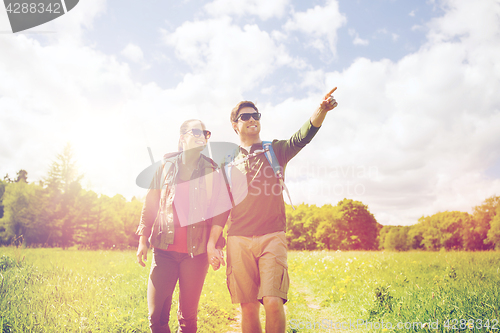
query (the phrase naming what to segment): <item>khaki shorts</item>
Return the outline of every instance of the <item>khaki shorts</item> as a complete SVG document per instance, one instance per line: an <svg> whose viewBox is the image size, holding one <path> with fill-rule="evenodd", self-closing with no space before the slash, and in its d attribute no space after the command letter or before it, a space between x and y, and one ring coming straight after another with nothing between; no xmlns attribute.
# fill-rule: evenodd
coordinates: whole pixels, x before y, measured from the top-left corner
<svg viewBox="0 0 500 333"><path fill-rule="evenodd" d="M281 231L260 236L245 237L243 236L229 236L227 242L227 254L228 258L227 269L227 284L231 297L232 303L249 303L257 301L263 302L263 297L270 296L282 297L284 304L287 300L287 294L289 286L289 281L287 259L287 249L285 232Z"/></svg>

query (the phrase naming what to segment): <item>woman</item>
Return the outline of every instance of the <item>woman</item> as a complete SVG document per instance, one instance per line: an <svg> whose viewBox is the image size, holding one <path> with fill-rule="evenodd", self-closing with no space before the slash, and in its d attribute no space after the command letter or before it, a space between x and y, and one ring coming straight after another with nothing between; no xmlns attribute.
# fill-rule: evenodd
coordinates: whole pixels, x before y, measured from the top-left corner
<svg viewBox="0 0 500 333"><path fill-rule="evenodd" d="M179 280L179 305L178 312L179 332L197 332L197 309L208 266L206 249L209 236L214 207L219 199L220 183L216 164L209 158L201 154L211 134L200 120L188 120L180 127L179 152L165 155L161 167L157 170L147 194L139 226L136 232L140 237L137 255L138 263L145 267L143 260L147 260L148 238L153 250L153 258L148 285L148 301L150 328L152 332L170 332L168 324L173 292ZM223 247L223 239L219 239L218 249ZM218 269L219 261L212 263L214 269Z"/></svg>

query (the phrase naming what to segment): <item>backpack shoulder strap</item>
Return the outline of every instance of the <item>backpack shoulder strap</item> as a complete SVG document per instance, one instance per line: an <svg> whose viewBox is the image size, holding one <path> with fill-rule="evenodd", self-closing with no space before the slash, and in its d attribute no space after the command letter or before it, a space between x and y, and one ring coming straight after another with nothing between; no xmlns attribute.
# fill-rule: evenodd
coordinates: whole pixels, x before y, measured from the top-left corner
<svg viewBox="0 0 500 333"><path fill-rule="evenodd" d="M287 187L284 182L284 172L283 174L282 168L274 152L271 141L263 141L262 144L263 148L265 152L265 155L275 174L279 181L281 186L285 191L289 199L291 206L295 211L295 207L294 207Z"/></svg>
<svg viewBox="0 0 500 333"><path fill-rule="evenodd" d="M263 141L262 144L263 148L265 151L265 155L275 174L277 178L282 179L284 179L284 174L283 176L282 168L274 152L271 141Z"/></svg>

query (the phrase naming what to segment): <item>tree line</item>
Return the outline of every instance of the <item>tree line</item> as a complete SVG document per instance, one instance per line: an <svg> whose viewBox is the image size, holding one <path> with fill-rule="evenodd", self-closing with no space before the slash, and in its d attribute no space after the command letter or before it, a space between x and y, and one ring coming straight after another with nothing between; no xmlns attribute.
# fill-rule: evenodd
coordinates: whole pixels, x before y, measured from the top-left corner
<svg viewBox="0 0 500 333"><path fill-rule="evenodd" d="M7 175L0 182L0 245L20 244L27 246L67 247L76 246L87 249L110 248L122 249L137 246L137 237L134 233L139 221L143 202L135 198L129 201L119 194L111 197L83 189L80 183L82 178L78 173L70 145L67 145L52 164L46 177L38 183L28 183L28 171L20 170L14 180ZM483 204L474 208L473 214L455 211L439 213L421 217L416 224L409 226L381 226L362 202L349 199L342 200L335 206L329 204L319 207L315 205L301 204L294 209L286 205L288 247L292 250L392 250L400 251L413 250L481 250L500 249L500 196L494 196L485 200Z"/></svg>
<svg viewBox="0 0 500 333"><path fill-rule="evenodd" d="M139 220L143 203L135 198L128 202L121 194L111 197L83 189L80 183L83 176L78 175L70 144L66 146L63 151L52 164L46 177L38 183L28 183L27 178L28 173L24 170L18 171L16 179L12 179L7 175L0 182L0 245L21 244L28 246L61 247L66 248L73 246L92 249L105 248L125 248L137 245L137 239L134 232Z"/></svg>
<svg viewBox="0 0 500 333"><path fill-rule="evenodd" d="M287 236L289 248L296 250L393 250L399 251L416 250L463 250L472 251L500 249L500 196L493 196L488 198L480 205L475 207L472 215L466 212L453 211L440 212L430 216L422 216L416 224L408 226L381 226L369 211L367 206L358 201L347 199L340 201L336 206L328 205L321 206L302 204L294 210L287 206Z"/></svg>
<svg viewBox="0 0 500 333"><path fill-rule="evenodd" d="M384 226L381 230L379 236L379 248L384 249L402 251L417 249L429 250L434 251L443 249L448 250L465 250L474 251L496 249L500 249L500 196L492 196L484 201L481 205L474 207L473 215L466 212L453 211L440 212L430 216L424 216L419 219L417 224L409 226Z"/></svg>

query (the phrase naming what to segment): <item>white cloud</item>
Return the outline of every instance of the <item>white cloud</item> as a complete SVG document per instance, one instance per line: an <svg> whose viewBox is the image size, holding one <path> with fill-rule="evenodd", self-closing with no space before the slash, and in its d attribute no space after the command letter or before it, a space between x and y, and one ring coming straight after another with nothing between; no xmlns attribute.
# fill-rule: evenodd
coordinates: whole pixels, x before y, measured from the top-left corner
<svg viewBox="0 0 500 333"><path fill-rule="evenodd" d="M79 1L77 5L70 11L54 20L48 22L40 26L34 28L30 30L55 31L55 33L45 35L49 40L63 42L69 45L81 45L83 42L82 37L86 30L89 30L93 28L93 23L96 18L106 13L106 0L96 0L94 1Z"/></svg>
<svg viewBox="0 0 500 333"><path fill-rule="evenodd" d="M323 70L311 70L313 71L308 71L303 73L301 84L301 87L306 88L313 88L314 90L321 91L322 88L323 90L325 79L325 74Z"/></svg>
<svg viewBox="0 0 500 333"><path fill-rule="evenodd" d="M83 47L77 48L61 44L56 44L44 47L23 35L18 35L0 39L0 47L10 51L0 54L0 76L10 78L0 82L0 117L3 124L10 124L1 131L2 143L15 148L12 156L0 154L2 168L11 173L23 168L29 171L31 180L40 179L46 172L51 160L59 153L66 142L71 141L85 148L91 164L99 163L95 158L101 158L101 163L106 163L108 155L119 152L121 148L117 147L113 148L108 146L109 138L116 140L123 136L124 129L115 126L120 120L120 100L125 100L134 89L126 66L89 48Z"/></svg>
<svg viewBox="0 0 500 333"><path fill-rule="evenodd" d="M283 16L289 4L289 0L276 0L272 1L264 0L216 0L204 6L206 11L211 15L216 17L229 15L244 16L254 15L263 20L267 20L273 18L279 18Z"/></svg>
<svg viewBox="0 0 500 333"><path fill-rule="evenodd" d="M346 24L347 20L344 14L340 13L338 3L337 1L331 0L323 7L318 5L303 12L293 12L291 17L284 26L284 29L290 32L297 31L308 34L312 39L309 45L323 52L326 45L335 56L336 52L337 30Z"/></svg>
<svg viewBox="0 0 500 333"><path fill-rule="evenodd" d="M211 19L206 21L186 22L171 33L164 32L164 40L175 49L176 56L190 65L194 72L194 76L200 80L199 84L207 85L209 80L212 88L222 89L221 93L226 94L222 92L224 88L238 95L243 91L251 89L255 86L278 66L301 66L301 61L292 59L283 47L279 46L267 32L260 30L257 25L246 25L242 28L233 24L229 18Z"/></svg>
<svg viewBox="0 0 500 333"><path fill-rule="evenodd" d="M394 33L390 33L387 29L383 28L378 30L377 29L377 34L388 35L389 35L394 42L397 42L400 36L398 34ZM412 26L412 30L414 30L417 28L413 27Z"/></svg>
<svg viewBox="0 0 500 333"><path fill-rule="evenodd" d="M146 147L151 146L156 160L165 152L175 150L179 126L186 118L202 118L213 133L213 141L237 141L228 123L229 110L252 89L270 95L285 88L276 83L260 84L280 67L298 69L303 98L291 95L280 103L261 102L263 139L286 138L308 119L325 93L334 86L340 87L335 94L340 106L330 113L312 143L293 159L287 169L287 181L294 203L334 204L345 197L362 200L381 223L414 224L419 217L445 210L467 211L491 195L500 193L500 180L486 177L484 172L499 160L498 143L500 139L500 69L497 58L500 53L500 28L498 4L485 0L471 4L466 1L449 0L444 2L445 14L427 24L428 42L417 51L397 61L358 58L344 72L328 71L320 66L313 67L306 56L299 57L284 47L284 43L297 32L306 33L318 50L326 45L334 51L337 29L347 21L334 2L298 13L293 12L284 27L287 36L281 31L267 32L255 23L239 27L227 15L183 23L175 30L163 33L164 40L188 66L182 80L172 89L163 89L154 83L142 84L133 80L128 65L113 54L107 55L82 42L82 31L91 28L92 18L107 10L89 2L75 21L54 20L56 35L41 43L29 35L0 35L0 141L0 172L12 175L21 168L27 169L30 182L44 175L53 157L61 151L66 141L73 141L81 165L94 187L108 194L121 193L128 196L144 193L134 185L135 176L150 163ZM173 55L166 52L165 59L174 59Z"/></svg>
<svg viewBox="0 0 500 333"><path fill-rule="evenodd" d="M487 178L484 171L498 161L500 136L500 94L500 68L496 59L500 51L500 24L499 5L488 1L472 4L465 1L446 1L446 14L429 23L429 41L417 52L408 55L398 62L358 59L344 72L326 73L326 81L329 86L338 85L337 99L340 106L326 120L311 149L297 156L299 166L315 163L319 167L375 166L378 170L378 177L327 177L321 182L318 169L311 182L296 182L296 201L307 200L320 204L334 202L345 197L354 197L366 203L381 223L404 224L415 223L420 216L447 210L471 211L472 207L481 203L486 197L500 193L500 180ZM477 24L480 17L486 24ZM358 183L358 195L353 191Z"/></svg>
<svg viewBox="0 0 500 333"><path fill-rule="evenodd" d="M121 52L122 55L129 60L136 63L140 63L144 61L144 56L141 48L133 43L129 43Z"/></svg>
<svg viewBox="0 0 500 333"><path fill-rule="evenodd" d="M361 39L358 32L357 32L353 29L349 29L348 32L351 37L354 37L353 42L354 45L365 45L365 46L369 44L369 41L364 39Z"/></svg>

